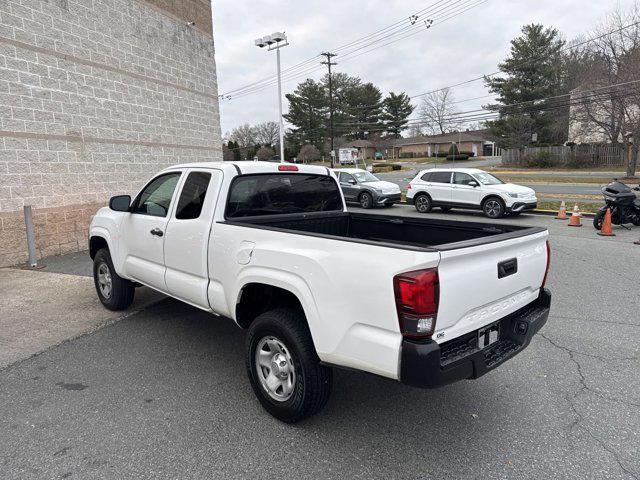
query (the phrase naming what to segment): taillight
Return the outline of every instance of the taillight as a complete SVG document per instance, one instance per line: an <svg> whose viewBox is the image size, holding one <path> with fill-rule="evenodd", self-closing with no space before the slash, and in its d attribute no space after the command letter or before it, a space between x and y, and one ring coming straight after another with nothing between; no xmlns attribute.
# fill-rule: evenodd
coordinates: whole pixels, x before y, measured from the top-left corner
<svg viewBox="0 0 640 480"><path fill-rule="evenodd" d="M393 280L396 305L401 333L404 337L417 339L430 337L435 329L439 300L439 280L437 267L421 270L403 273L395 276Z"/></svg>
<svg viewBox="0 0 640 480"><path fill-rule="evenodd" d="M412 187L410 183L408 184L407 184L406 188L409 189L413 188Z"/></svg>
<svg viewBox="0 0 640 480"><path fill-rule="evenodd" d="M546 283L547 278L550 265L550 247L548 239L546 242L546 254L547 252L546 265L545 272L542 283L541 288L544 288Z"/></svg>
<svg viewBox="0 0 640 480"><path fill-rule="evenodd" d="M298 167L294 165L288 165L282 164L278 166L278 170L281 171L298 171Z"/></svg>

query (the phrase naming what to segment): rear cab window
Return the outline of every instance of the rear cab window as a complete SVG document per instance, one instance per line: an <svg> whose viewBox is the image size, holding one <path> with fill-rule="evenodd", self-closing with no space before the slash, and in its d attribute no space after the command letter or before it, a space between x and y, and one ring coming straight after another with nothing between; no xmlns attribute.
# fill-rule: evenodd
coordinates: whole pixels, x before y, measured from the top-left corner
<svg viewBox="0 0 640 480"><path fill-rule="evenodd" d="M307 213L333 211L343 211L342 199L338 185L331 176L314 174L292 173L279 173L275 174L251 174L238 176L231 183L225 213L225 218L233 218L300 213Z"/></svg>

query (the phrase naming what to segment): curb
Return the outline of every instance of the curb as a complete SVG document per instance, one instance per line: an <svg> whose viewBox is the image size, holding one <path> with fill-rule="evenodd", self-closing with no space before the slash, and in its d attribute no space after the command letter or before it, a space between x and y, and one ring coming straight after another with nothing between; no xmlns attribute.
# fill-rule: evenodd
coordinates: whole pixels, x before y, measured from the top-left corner
<svg viewBox="0 0 640 480"><path fill-rule="evenodd" d="M550 210L536 209L525 212L529 214L544 216L553 216L557 215L558 211ZM596 213L587 213L581 212L581 217L589 217L591 218L596 216ZM409 204L405 202L398 202L397 205L402 205L409 206Z"/></svg>

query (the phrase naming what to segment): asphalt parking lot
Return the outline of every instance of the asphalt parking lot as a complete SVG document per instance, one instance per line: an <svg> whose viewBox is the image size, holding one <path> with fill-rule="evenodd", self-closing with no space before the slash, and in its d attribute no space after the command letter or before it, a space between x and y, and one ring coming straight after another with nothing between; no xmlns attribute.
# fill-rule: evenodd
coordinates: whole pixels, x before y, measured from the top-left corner
<svg viewBox="0 0 640 480"><path fill-rule="evenodd" d="M614 226L616 237L597 237L587 218L583 228L571 228L549 217L525 215L504 221L548 227L551 235L552 261L548 284L554 295L550 320L528 349L487 376L434 390L420 390L370 375L337 369L333 395L322 414L294 426L279 423L260 408L246 378L243 356L244 333L228 320L217 318L168 298L160 301L120 320L0 370L0 475L1 479L83 478L335 478L466 479L505 478L636 479L640 477L640 297L637 290L640 247L631 243L640 237L640 227L629 231ZM48 270L81 276L88 274L86 257L78 255L46 262ZM396 206L376 213L400 215L417 215L412 207ZM486 221L478 215L432 213L436 217Z"/></svg>

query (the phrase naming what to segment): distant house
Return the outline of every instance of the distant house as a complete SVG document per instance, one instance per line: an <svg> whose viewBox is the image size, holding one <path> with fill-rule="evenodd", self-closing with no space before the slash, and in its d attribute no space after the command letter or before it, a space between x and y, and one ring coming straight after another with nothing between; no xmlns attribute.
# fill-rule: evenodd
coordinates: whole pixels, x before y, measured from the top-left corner
<svg viewBox="0 0 640 480"><path fill-rule="evenodd" d="M500 154L500 150L487 130L477 130L473 131L456 132L444 134L397 139L394 143L392 152L388 152L390 157L395 158L428 157L436 156L448 152L453 143L457 144L459 152L470 152L477 156L492 156Z"/></svg>

